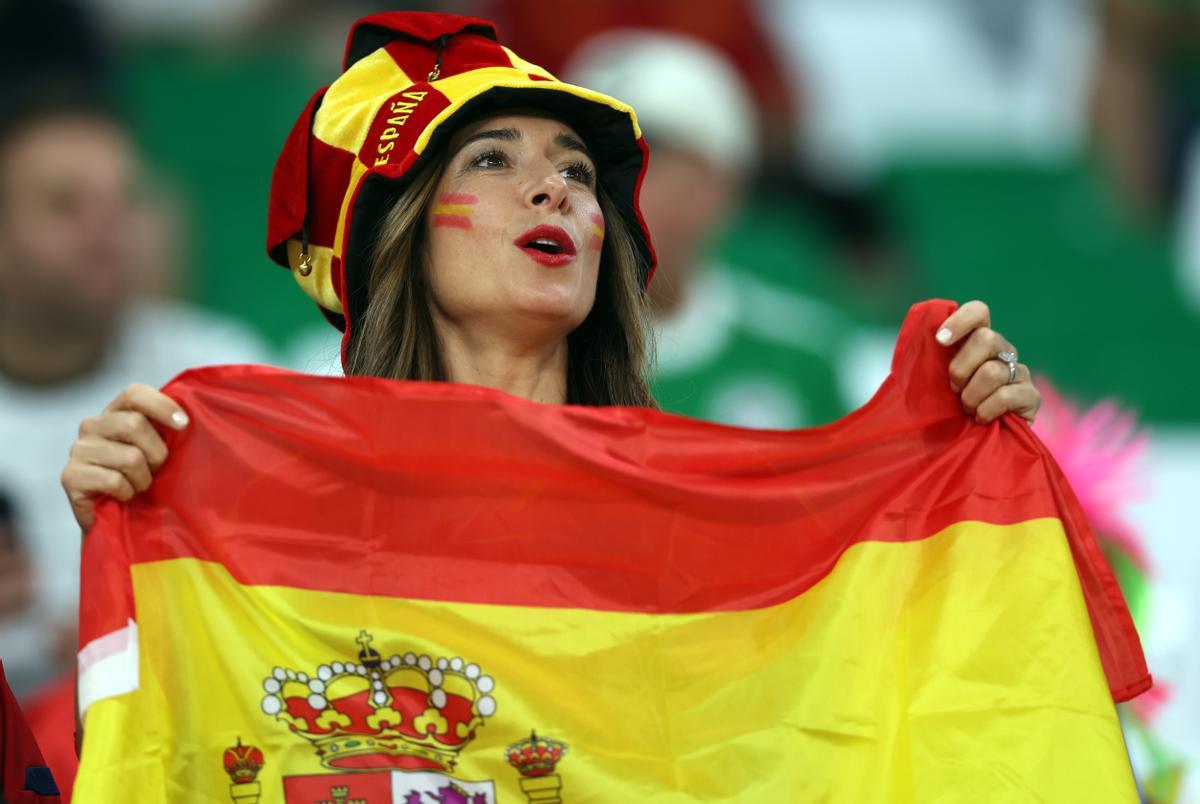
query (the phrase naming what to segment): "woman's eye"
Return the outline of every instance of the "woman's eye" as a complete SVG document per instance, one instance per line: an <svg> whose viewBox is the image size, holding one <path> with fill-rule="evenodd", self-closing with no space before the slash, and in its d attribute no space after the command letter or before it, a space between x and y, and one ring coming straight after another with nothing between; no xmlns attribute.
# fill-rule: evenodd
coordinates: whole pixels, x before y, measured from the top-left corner
<svg viewBox="0 0 1200 804"><path fill-rule="evenodd" d="M591 186L595 177L595 173L591 166L582 162L577 162L564 167L560 172L564 177Z"/></svg>
<svg viewBox="0 0 1200 804"><path fill-rule="evenodd" d="M498 168L506 166L507 162L504 153L497 151L490 151L477 156L472 163L472 167L487 168Z"/></svg>

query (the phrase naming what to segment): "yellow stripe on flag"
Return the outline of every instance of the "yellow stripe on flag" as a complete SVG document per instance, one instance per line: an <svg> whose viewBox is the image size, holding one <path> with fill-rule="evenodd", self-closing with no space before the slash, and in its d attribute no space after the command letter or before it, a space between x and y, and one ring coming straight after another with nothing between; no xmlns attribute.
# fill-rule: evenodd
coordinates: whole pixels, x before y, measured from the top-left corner
<svg viewBox="0 0 1200 804"><path fill-rule="evenodd" d="M230 790L221 755L238 738L263 750L262 801L282 801L282 775L326 773L309 743L263 710L264 682L276 667L315 672L334 661L356 661L358 626L370 632L379 653L460 657L495 679L496 711L459 755L455 778L494 781L498 802L526 801L504 749L534 730L570 746L557 767L564 801L927 802L933 800L1091 802L1137 801L1119 728L1061 524L1056 518L1005 526L960 522L933 537L910 542L854 544L821 583L788 603L760 610L672 615L435 602L237 584L220 565L185 558L135 566L140 644L140 691L95 703L87 714L84 768L76 787L84 801L228 801Z"/></svg>

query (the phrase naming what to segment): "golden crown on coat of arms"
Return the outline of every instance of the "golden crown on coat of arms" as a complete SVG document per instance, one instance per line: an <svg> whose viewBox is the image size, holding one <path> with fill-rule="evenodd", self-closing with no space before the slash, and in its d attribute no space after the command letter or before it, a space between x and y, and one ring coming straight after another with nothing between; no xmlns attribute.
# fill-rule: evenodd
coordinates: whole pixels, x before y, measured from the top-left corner
<svg viewBox="0 0 1200 804"><path fill-rule="evenodd" d="M537 736L536 732L531 732L531 736L509 746L506 752L506 759L524 777L540 777L554 773L557 764L567 752L568 746L562 741Z"/></svg>
<svg viewBox="0 0 1200 804"><path fill-rule="evenodd" d="M263 683L262 711L286 723L292 732L312 742L324 766L340 770L419 769L450 771L459 752L476 737L476 729L495 713L494 682L478 665L459 658L435 658L410 652L384 659L371 645L373 637L364 630L356 640L361 647L356 661L323 663L311 674L277 666Z"/></svg>

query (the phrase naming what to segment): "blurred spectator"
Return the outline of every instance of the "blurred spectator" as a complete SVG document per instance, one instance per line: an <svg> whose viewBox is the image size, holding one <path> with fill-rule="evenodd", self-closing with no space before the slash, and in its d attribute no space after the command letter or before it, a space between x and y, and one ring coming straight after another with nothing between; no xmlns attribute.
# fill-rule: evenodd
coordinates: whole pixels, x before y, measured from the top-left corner
<svg viewBox="0 0 1200 804"><path fill-rule="evenodd" d="M1200 127L1200 6L1188 0L1104 0L1099 3L1101 27L1093 112L1096 143L1109 169L1136 211L1157 215L1174 211L1186 178L1186 162L1193 138Z"/></svg>
<svg viewBox="0 0 1200 804"><path fill-rule="evenodd" d="M832 184L868 184L891 159L902 152L983 153L995 151L1041 157L1073 152L1086 140L1089 81L1094 42L1091 0L858 0L849 3L824 0L760 0L760 5L786 64L806 89L806 110L797 146L805 163Z"/></svg>
<svg viewBox="0 0 1200 804"><path fill-rule="evenodd" d="M613 30L585 42L567 66L562 77L623 99L634 107L653 154L642 189L642 209L653 236L660 264L650 292L656 323L658 366L654 387L656 397L665 410L732 424L770 428L794 428L834 419L860 400L843 394L840 373L849 359L844 348L857 340L855 326L834 307L754 275L755 256L749 243L742 266L719 264L707 250L742 201L748 180L758 161L758 113L752 96L734 66L715 48L689 36L641 30ZM875 379L887 372L884 362Z"/></svg>
<svg viewBox="0 0 1200 804"><path fill-rule="evenodd" d="M1101 52L1098 66L1094 107L1096 141L1107 166L1135 210L1151 217L1166 215L1175 225L1178 243L1177 258L1184 300L1200 313L1200 4L1170 0L1149 3L1138 0L1105 0L1102 5Z"/></svg>
<svg viewBox="0 0 1200 804"><path fill-rule="evenodd" d="M78 584L79 535L57 478L79 421L101 409L130 381L161 384L183 369L200 364L263 361L266 349L247 327L178 304L137 298L134 291L144 278L146 246L162 239L143 237L158 218L144 213L138 193L140 166L135 147L120 120L89 89L56 83L10 96L0 115L0 444L0 486L14 494L20 531L28 543L34 571L35 592L31 615L41 623L37 639L23 642L24 655L4 655L19 694L17 666L69 661Z"/></svg>

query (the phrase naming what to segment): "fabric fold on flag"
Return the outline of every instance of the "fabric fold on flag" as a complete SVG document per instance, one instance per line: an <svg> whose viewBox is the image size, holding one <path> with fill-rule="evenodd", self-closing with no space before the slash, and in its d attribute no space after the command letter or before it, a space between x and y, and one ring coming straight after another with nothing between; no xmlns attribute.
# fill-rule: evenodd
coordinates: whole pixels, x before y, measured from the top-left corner
<svg viewBox="0 0 1200 804"><path fill-rule="evenodd" d="M1011 415L984 427L969 421L947 382L948 351L932 337L954 304L937 300L913 307L899 335L891 373L870 403L822 428L790 432L741 430L640 409L540 405L475 386L307 376L263 367L229 366L186 371L164 389L190 413L186 431L165 434L172 455L149 491L125 505L103 502L84 547L80 671L85 738L76 794L83 802L125 796L136 778L137 800L446 802L593 801L912 801L1003 796L1048 800L1128 801L1137 798L1113 704L1149 688L1150 677L1124 601L1062 473L1023 421Z"/></svg>

